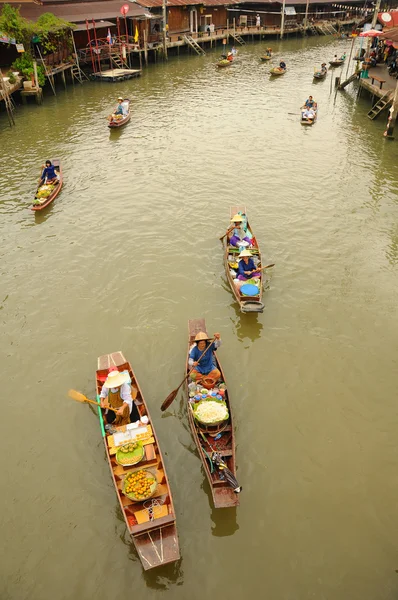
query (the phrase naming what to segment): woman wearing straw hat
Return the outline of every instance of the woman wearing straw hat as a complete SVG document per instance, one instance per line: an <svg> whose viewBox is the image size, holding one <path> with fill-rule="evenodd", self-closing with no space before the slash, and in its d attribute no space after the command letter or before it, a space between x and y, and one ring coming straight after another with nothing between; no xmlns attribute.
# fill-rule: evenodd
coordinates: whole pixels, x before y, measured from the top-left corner
<svg viewBox="0 0 398 600"><path fill-rule="evenodd" d="M195 346L190 350L188 365L189 363L190 368L194 367L190 375L191 378L198 383L200 383L204 377L213 379L215 384L217 382L221 375L220 371L216 368L215 360L213 354L221 344L220 334L215 332L214 336L215 340L211 343L206 333L200 331L195 337ZM204 356L200 357L209 345L210 345Z"/></svg>
<svg viewBox="0 0 398 600"><path fill-rule="evenodd" d="M237 213L231 220L232 224L228 230L229 241L230 245L236 247L240 241L244 241L250 244L251 240L246 234L242 225L243 221L243 217Z"/></svg>
<svg viewBox="0 0 398 600"><path fill-rule="evenodd" d="M116 413L108 410L105 415L108 424L112 424L115 426L121 426L140 419L137 407L135 405L131 396L130 377L128 372L119 372L115 366L109 369L107 378L102 388L100 396L101 404L101 408L107 409L107 404L103 401L108 398L109 406L118 410Z"/></svg>
<svg viewBox="0 0 398 600"><path fill-rule="evenodd" d="M250 250L244 249L239 255L240 260L238 266L238 275L237 279L244 281L256 277L260 277L260 272L256 270L252 256Z"/></svg>

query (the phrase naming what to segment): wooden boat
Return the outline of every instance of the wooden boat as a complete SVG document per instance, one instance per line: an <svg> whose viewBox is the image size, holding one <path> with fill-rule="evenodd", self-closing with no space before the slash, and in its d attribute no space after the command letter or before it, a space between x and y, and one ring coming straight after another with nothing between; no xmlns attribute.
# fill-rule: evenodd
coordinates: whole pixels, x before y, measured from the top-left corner
<svg viewBox="0 0 398 600"><path fill-rule="evenodd" d="M229 469L236 478L235 443L235 438L232 412L228 389L226 389L224 399L227 405L229 413L229 420L222 425L205 426L198 423L194 417L190 400L187 380L186 385L186 397L189 425L210 486L215 508L235 507L239 505L239 494L234 492L224 477L220 479L220 473L211 461L212 451L216 450L221 456ZM204 319L188 320L188 349L186 365L186 373L190 370L188 363L189 353L193 346L195 335L201 331L207 333ZM214 356L217 366L221 373L221 379L225 384L225 377L216 352ZM218 440L214 439L219 433L223 434Z"/></svg>
<svg viewBox="0 0 398 600"><path fill-rule="evenodd" d="M263 312L265 306L262 302L263 284L263 272L260 272L260 282L258 286L259 293L255 296L245 296L236 285L232 273L237 271L233 269L233 265L236 265L236 260L241 250L230 245L226 235L223 241L224 245L224 263L226 276L232 291L240 307L241 312L246 313L257 312ZM250 249L253 255L259 257L259 266L263 266L261 260L261 253L256 239L248 221L247 224L247 230L252 236L252 246ZM246 210L246 206L236 206L230 208L230 218L239 213L247 216ZM232 255L234 262L230 261Z"/></svg>
<svg viewBox="0 0 398 600"><path fill-rule="evenodd" d="M275 67L270 70L270 74L273 75L281 75L285 74L287 69L280 69L279 67Z"/></svg>
<svg viewBox="0 0 398 600"><path fill-rule="evenodd" d="M120 351L99 357L96 374L96 389L98 398L110 367L115 366L121 371L128 371L130 376L133 395L137 392L135 403L141 417L147 416L149 420L148 426L142 426L131 431L138 431L142 436L147 435L142 441L145 450L144 457L137 465L125 467L117 464L115 457L116 453L115 438L104 427L105 422L103 411L98 407L101 430L107 459L119 504L128 530L141 561L143 568L147 570L176 561L180 558L175 512L170 488L161 451L151 418L140 388L131 366ZM135 502L123 494L122 489L125 475L141 469L149 470L156 478L158 484L154 495L144 502ZM116 428L118 434L126 430L125 426Z"/></svg>
<svg viewBox="0 0 398 600"><path fill-rule="evenodd" d="M325 78L327 74L327 70L325 71L319 71L315 72L313 76L315 80L316 79L323 79Z"/></svg>
<svg viewBox="0 0 398 600"><path fill-rule="evenodd" d="M272 56L270 55L265 55L260 57L260 60L264 62L271 60Z"/></svg>
<svg viewBox="0 0 398 600"><path fill-rule="evenodd" d="M315 115L313 119L309 120L308 120L302 116L304 115L305 109L301 109L301 124L305 126L312 126L316 121L317 120L318 106L314 109L314 111Z"/></svg>
<svg viewBox="0 0 398 600"><path fill-rule="evenodd" d="M332 67L337 67L343 65L345 61L345 59L343 60L329 61L329 65Z"/></svg>
<svg viewBox="0 0 398 600"><path fill-rule="evenodd" d="M59 181L56 185L54 189L51 193L42 203L38 204L33 204L31 208L32 211L38 211L42 210L48 206L59 194L62 188L63 182L63 178L61 165L59 159L52 159L51 161L59 175ZM39 185L36 191L35 198L37 193L39 189Z"/></svg>
<svg viewBox="0 0 398 600"><path fill-rule="evenodd" d="M111 118L108 124L109 129L110 128L117 128L121 127L129 122L131 117L130 105L130 101L128 101L128 112L126 116L121 119L113 119Z"/></svg>

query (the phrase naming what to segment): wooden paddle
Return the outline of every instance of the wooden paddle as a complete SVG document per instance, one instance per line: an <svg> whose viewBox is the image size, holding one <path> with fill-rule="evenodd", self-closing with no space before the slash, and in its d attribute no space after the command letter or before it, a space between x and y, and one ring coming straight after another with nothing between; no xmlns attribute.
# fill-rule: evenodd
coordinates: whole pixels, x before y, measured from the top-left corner
<svg viewBox="0 0 398 600"><path fill-rule="evenodd" d="M163 411L167 409L171 404L174 400L177 395L178 391L194 369L195 369L195 365L187 374L183 379L179 386L169 394L161 406L161 411ZM213 338L209 344L196 362L199 362L206 353L207 351L211 346L215 340L217 338Z"/></svg>
<svg viewBox="0 0 398 600"><path fill-rule="evenodd" d="M269 264L265 266L258 268L255 270L260 271L275 266L275 263L271 264Z"/></svg>
<svg viewBox="0 0 398 600"><path fill-rule="evenodd" d="M223 236L219 238L221 242L229 232L233 230L235 226L233 226L229 228Z"/></svg>
<svg viewBox="0 0 398 600"><path fill-rule="evenodd" d="M89 403L97 406L98 407L102 408L100 404L97 402L89 399L84 395L76 390L70 389L68 392L69 397L73 399L78 402L85 403ZM115 413L117 413L117 409L112 408L109 405L104 408L107 408Z"/></svg>

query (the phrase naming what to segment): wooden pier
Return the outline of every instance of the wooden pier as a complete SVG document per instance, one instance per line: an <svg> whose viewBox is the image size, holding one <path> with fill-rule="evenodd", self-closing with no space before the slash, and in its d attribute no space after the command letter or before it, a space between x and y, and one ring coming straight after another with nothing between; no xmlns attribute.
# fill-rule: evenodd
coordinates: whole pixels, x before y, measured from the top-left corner
<svg viewBox="0 0 398 600"><path fill-rule="evenodd" d="M111 82L117 82L130 79L137 77L141 75L141 69L111 69L100 72L96 72L91 75L92 80L97 80Z"/></svg>

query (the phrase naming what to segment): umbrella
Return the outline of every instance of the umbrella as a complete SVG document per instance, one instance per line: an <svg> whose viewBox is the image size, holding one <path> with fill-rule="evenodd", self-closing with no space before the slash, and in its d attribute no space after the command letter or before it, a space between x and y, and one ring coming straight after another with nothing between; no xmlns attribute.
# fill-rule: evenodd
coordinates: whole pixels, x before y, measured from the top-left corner
<svg viewBox="0 0 398 600"><path fill-rule="evenodd" d="M359 37L379 37L382 32L377 30L371 29L370 29L359 34Z"/></svg>

